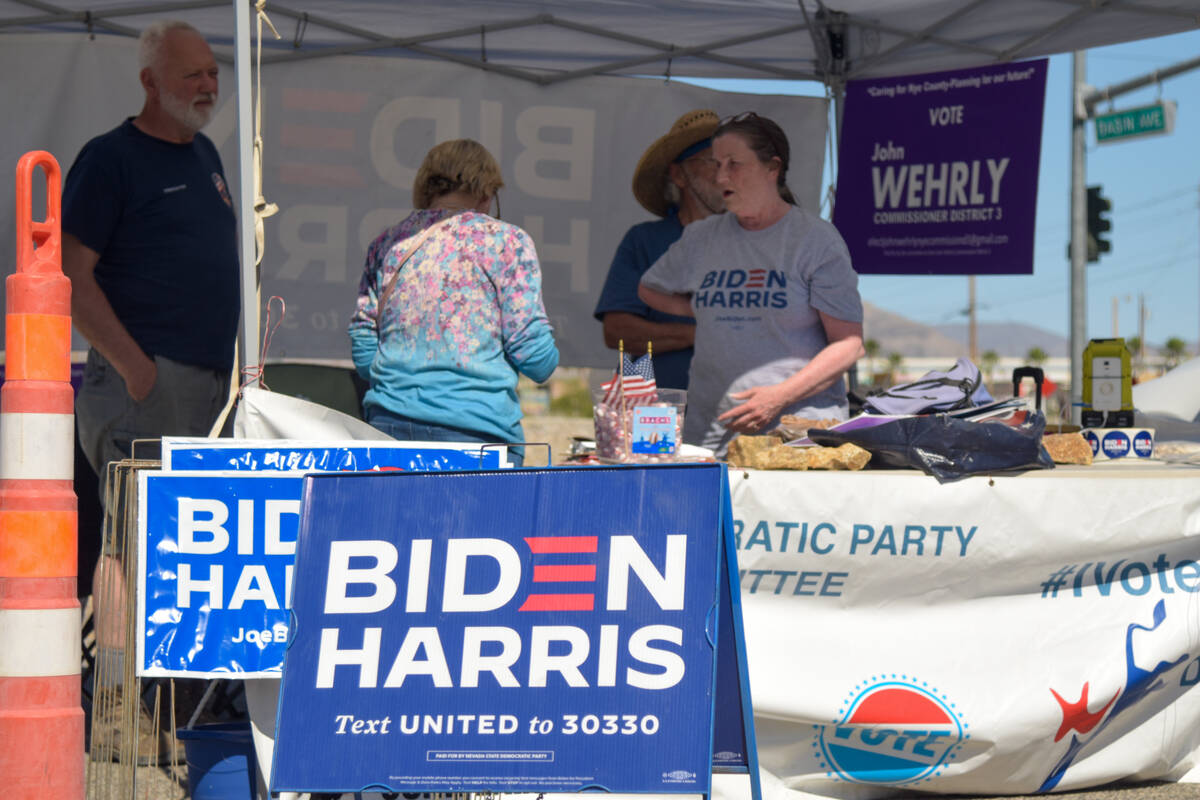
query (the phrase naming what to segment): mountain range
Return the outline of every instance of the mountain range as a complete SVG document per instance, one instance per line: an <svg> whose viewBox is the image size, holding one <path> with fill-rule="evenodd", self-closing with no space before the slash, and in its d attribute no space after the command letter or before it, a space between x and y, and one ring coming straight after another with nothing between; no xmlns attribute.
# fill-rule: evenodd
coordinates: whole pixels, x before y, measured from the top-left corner
<svg viewBox="0 0 1200 800"><path fill-rule="evenodd" d="M881 356L895 352L907 357L944 357L955 358L968 355L968 325L960 323L932 326L917 322L864 302L864 324L865 338L879 341ZM976 325L979 353L992 350L1002 357L1024 357L1033 347L1040 347L1050 357L1066 357L1069 349L1068 340L1060 335L1028 324L1016 322L981 322Z"/></svg>

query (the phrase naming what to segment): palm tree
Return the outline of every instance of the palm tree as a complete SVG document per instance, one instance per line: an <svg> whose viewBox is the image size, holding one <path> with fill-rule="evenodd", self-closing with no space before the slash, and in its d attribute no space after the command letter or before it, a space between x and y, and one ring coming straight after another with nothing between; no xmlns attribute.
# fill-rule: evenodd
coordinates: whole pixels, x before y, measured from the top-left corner
<svg viewBox="0 0 1200 800"><path fill-rule="evenodd" d="M1033 366L1040 366L1046 362L1049 357L1047 352L1039 346L1034 346L1026 354L1026 359L1027 363Z"/></svg>
<svg viewBox="0 0 1200 800"><path fill-rule="evenodd" d="M896 380L897 374L903 362L903 356L897 352L890 352L887 357L888 369L887 384L894 384Z"/></svg>
<svg viewBox="0 0 1200 800"><path fill-rule="evenodd" d="M1129 350L1129 372L1133 379L1133 383L1138 383L1138 373L1141 372L1141 337L1137 336L1130 336L1126 341L1126 349Z"/></svg>
<svg viewBox="0 0 1200 800"><path fill-rule="evenodd" d="M1140 358L1140 355L1142 344L1140 337L1136 336L1132 336L1125 340L1127 348L1130 352L1131 356L1135 361Z"/></svg>
<svg viewBox="0 0 1200 800"><path fill-rule="evenodd" d="M876 383L875 366L875 360L881 349L880 343L875 338L869 338L862 342L867 360L867 366L869 374L869 383L873 384Z"/></svg>
<svg viewBox="0 0 1200 800"><path fill-rule="evenodd" d="M987 383L992 383L993 374L999 363L999 356L997 352L989 349L980 355L980 366Z"/></svg>
<svg viewBox="0 0 1200 800"><path fill-rule="evenodd" d="M1178 337L1169 337L1165 343L1161 351L1166 361L1166 365L1168 369L1173 368L1179 364L1187 354L1185 341Z"/></svg>

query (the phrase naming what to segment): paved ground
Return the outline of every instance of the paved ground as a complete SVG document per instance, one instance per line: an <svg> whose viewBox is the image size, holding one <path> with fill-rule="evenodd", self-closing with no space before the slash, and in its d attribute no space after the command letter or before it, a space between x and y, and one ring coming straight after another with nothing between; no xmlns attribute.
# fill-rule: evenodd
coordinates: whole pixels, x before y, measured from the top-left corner
<svg viewBox="0 0 1200 800"><path fill-rule="evenodd" d="M133 769L127 766L116 764L97 764L87 763L86 800L181 800L188 797L186 769L171 771L166 769L144 768Z"/></svg>
<svg viewBox="0 0 1200 800"><path fill-rule="evenodd" d="M145 768L137 769L136 786L130 794L129 777L117 775L117 765L90 765L92 772L89 777L88 800L181 800L188 798L185 771L178 772L177 779L166 770ZM1200 800L1200 784L1149 783L1136 785L1117 786L1051 795L1004 796L1000 795L937 795L926 793L910 793L892 796L889 800L1019 800L1023 798L1052 798L1056 800Z"/></svg>
<svg viewBox="0 0 1200 800"><path fill-rule="evenodd" d="M572 437L579 436L591 439L594 435L594 426L592 418L528 415L522 421L526 442L544 442L549 444L554 464L561 464L569 454ZM526 447L526 466L546 466L546 449L542 447Z"/></svg>

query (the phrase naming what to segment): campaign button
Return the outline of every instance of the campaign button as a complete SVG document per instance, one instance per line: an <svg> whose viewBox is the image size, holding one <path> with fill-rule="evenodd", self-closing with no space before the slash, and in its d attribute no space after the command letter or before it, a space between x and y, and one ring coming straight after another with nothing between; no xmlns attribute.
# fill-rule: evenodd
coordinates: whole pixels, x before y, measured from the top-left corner
<svg viewBox="0 0 1200 800"><path fill-rule="evenodd" d="M1106 456L1111 459L1121 458L1127 456L1132 451L1130 437L1121 431L1112 431L1104 436L1101 442L1101 446Z"/></svg>

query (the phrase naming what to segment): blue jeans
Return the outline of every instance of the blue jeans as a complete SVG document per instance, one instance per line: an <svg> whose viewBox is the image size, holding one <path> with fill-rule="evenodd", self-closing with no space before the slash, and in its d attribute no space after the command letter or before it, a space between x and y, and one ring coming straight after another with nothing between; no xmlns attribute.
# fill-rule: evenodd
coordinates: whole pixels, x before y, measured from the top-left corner
<svg viewBox="0 0 1200 800"><path fill-rule="evenodd" d="M496 436L417 420L394 413L377 406L371 406L366 409L366 421L376 429L400 441L468 442L500 444ZM514 467L521 467L523 463L523 448L509 447L508 458Z"/></svg>

